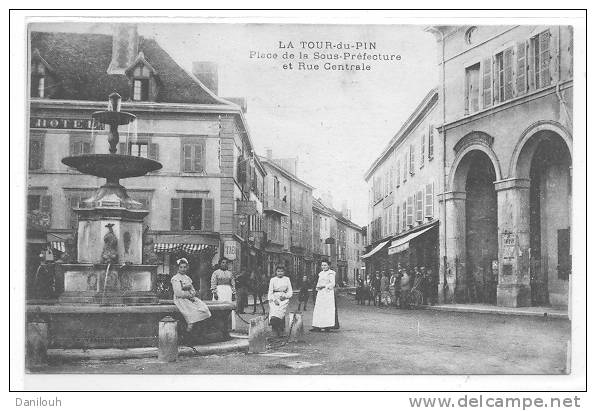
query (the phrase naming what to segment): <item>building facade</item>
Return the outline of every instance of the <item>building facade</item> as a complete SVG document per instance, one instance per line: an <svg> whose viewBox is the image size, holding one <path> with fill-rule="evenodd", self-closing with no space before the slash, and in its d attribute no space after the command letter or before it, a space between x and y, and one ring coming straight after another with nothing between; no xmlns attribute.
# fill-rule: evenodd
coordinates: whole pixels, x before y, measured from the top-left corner
<svg viewBox="0 0 596 411"><path fill-rule="evenodd" d="M369 186L369 223L367 229L367 253L361 257L365 261L367 274L383 271L396 270L400 264L405 267L423 266L432 269L435 276L438 276L439 208L437 193L441 186L440 181L442 166L442 149L436 128L440 123L439 97L437 89L432 89L424 98L371 166L365 175L365 179Z"/></svg>
<svg viewBox="0 0 596 411"><path fill-rule="evenodd" d="M268 276L274 275L276 265L282 265L286 268L287 274L293 282L299 282L304 274L310 274L312 267L312 187L284 168L271 158L261 156L260 160L266 169L264 209L267 236L266 253L266 272Z"/></svg>
<svg viewBox="0 0 596 411"><path fill-rule="evenodd" d="M440 196L443 226L440 230L440 295L443 301L495 303L504 306L552 305L567 307L571 269L571 202L573 74L573 27L560 26L436 26L428 29L437 38L442 119L439 138L445 145L443 164L442 192Z"/></svg>
<svg viewBox="0 0 596 411"><path fill-rule="evenodd" d="M202 290L209 291L208 280L213 265L222 254L231 257L236 267L240 266L242 255L261 245L249 242L251 232L260 233L265 171L254 154L241 107L218 97L193 74L185 71L152 39L139 36L135 26L119 25L113 35L48 32L32 32L30 36L31 76L28 182L28 272L36 271L40 250L59 258L64 254L74 256L76 252L67 250L73 243L77 221L73 209L104 183L101 179L79 173L62 164L62 157L86 153L107 153L107 131L90 121L92 112L105 109L108 95L115 91L122 96L122 110L133 113L137 120L126 130L122 126L118 153L149 157L162 163L163 169L141 177L124 180L129 194L150 211L146 221L146 242L152 241L160 259L159 275L172 275L177 257L184 256L191 259L191 275ZM241 202L252 202L250 217L245 222L247 234L242 234L238 206L246 206Z"/></svg>

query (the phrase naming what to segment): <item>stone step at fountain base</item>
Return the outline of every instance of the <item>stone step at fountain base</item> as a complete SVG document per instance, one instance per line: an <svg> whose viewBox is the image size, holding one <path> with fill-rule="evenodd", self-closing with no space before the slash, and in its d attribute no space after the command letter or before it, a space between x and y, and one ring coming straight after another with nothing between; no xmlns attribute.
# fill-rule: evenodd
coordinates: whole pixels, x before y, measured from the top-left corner
<svg viewBox="0 0 596 411"><path fill-rule="evenodd" d="M159 322L165 317L170 316L178 321L179 337L185 333L186 323L175 305L171 302L147 305L105 305L27 304L27 322L43 321L47 323L48 337L48 348L75 349L154 347L158 343ZM207 301L212 317L200 322L200 327L195 327L191 340L199 345L230 340L231 314L236 304Z"/></svg>

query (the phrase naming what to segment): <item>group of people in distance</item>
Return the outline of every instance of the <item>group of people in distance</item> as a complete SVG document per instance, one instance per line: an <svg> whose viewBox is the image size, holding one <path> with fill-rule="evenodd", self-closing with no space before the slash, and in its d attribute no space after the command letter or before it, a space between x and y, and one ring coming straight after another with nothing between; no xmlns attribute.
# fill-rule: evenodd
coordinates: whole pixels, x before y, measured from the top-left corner
<svg viewBox="0 0 596 411"><path fill-rule="evenodd" d="M252 272L248 278L244 272L235 277L228 267L228 261L225 257L219 261L219 267L214 271L211 277L211 292L215 301L231 302L235 300L238 293L237 310L242 314L247 304L248 291L253 291L254 301L253 314L256 310L256 302L258 297L264 314L265 313L262 297L263 282ZM200 299L189 275L189 263L186 258L177 259L178 269L176 274L172 276L171 281L173 292L173 301L187 323L186 332L190 333L196 324L211 317L208 306ZM323 261L313 293L316 292L311 331L326 331L339 328L335 290L335 272L331 270L328 261ZM284 266L278 265L275 270L275 275L269 281L267 293L267 297L269 308L269 323L277 336L281 336L285 327L285 318L293 291L290 279L286 275ZM309 292L309 285L308 277L304 276L300 290L298 312L301 304L306 311ZM235 316L232 312L232 328L235 329Z"/></svg>
<svg viewBox="0 0 596 411"><path fill-rule="evenodd" d="M360 276L357 281L356 296L356 300L358 304L365 305L367 301L369 306L373 301L373 305L381 307L388 307L409 308L413 301L413 296L420 296L420 304L430 305L436 302L434 296L436 288L435 278L431 269L422 266L410 267L405 267L399 264L397 270L391 269L387 271L377 271L372 275L368 275L364 281ZM416 295L412 294L415 289L417 291Z"/></svg>

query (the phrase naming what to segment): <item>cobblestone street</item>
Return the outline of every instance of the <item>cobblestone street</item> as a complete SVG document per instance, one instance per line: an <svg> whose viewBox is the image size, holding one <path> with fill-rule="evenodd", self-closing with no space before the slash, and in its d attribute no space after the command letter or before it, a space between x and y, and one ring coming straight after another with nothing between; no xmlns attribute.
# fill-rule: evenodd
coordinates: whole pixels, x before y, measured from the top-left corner
<svg viewBox="0 0 596 411"><path fill-rule="evenodd" d="M327 333L309 333L312 303L305 314L305 342L284 345L270 350L264 355L252 355L237 353L199 357L180 357L177 363L161 364L155 358L112 361L87 361L52 365L39 371L53 373L181 373L196 374L211 373L236 374L559 374L564 372L566 361L566 344L570 336L570 324L568 320L538 317L415 310L408 311L370 306L357 306L351 296L340 295L338 307L341 329ZM297 301L292 300L291 309L297 308ZM251 315L242 315L247 320Z"/></svg>

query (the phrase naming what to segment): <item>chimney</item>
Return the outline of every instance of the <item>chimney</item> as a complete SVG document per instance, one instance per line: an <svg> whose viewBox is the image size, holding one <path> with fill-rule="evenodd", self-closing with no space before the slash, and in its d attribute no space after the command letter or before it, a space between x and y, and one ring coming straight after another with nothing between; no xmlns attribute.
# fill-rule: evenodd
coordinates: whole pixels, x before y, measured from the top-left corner
<svg viewBox="0 0 596 411"><path fill-rule="evenodd" d="M107 70L108 74L124 74L125 69L129 67L137 56L138 52L138 35L136 25L132 24L116 24L114 26L112 46L112 57L111 62Z"/></svg>
<svg viewBox="0 0 596 411"><path fill-rule="evenodd" d="M270 160L272 160L273 157L272 150L271 148L266 148L266 158Z"/></svg>
<svg viewBox="0 0 596 411"><path fill-rule="evenodd" d="M193 62L192 67L192 71L193 75L199 79L207 88L215 94L218 95L218 70L216 62Z"/></svg>

